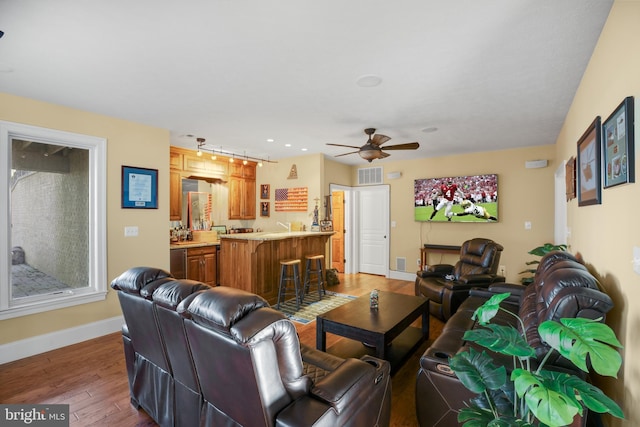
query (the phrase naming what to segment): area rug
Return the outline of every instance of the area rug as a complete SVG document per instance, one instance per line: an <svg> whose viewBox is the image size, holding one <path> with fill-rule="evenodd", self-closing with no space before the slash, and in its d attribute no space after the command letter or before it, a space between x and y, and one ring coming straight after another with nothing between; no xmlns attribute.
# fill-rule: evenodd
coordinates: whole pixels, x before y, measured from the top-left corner
<svg viewBox="0 0 640 427"><path fill-rule="evenodd" d="M294 298L290 299L285 302L280 304L280 311L284 313L289 319L304 324L316 320L316 316L326 312L357 298L354 296L327 291L325 295L319 301L317 292L311 292L305 296L303 301L300 305L300 310L296 310L296 304ZM274 303L273 308L278 309Z"/></svg>

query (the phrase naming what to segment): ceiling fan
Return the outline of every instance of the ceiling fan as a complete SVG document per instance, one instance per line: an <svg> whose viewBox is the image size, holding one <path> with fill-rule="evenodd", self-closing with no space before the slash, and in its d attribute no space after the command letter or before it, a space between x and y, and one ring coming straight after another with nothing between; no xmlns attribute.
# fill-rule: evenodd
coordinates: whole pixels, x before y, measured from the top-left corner
<svg viewBox="0 0 640 427"><path fill-rule="evenodd" d="M361 157L369 162L375 159L381 159L389 156L390 155L382 150L414 150L420 147L418 142L393 145L382 147L383 144L391 139L390 137L379 134L374 134L376 129L372 128L367 128L364 131L368 138L367 142L361 147L347 145L327 143L327 145L354 148L359 150L337 155L335 157L358 153Z"/></svg>

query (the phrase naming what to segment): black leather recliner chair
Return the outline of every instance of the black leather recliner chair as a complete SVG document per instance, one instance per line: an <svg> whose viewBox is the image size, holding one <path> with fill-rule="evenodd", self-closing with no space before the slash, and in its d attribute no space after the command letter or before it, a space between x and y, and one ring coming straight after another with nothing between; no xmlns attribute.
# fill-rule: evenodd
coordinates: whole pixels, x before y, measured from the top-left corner
<svg viewBox="0 0 640 427"><path fill-rule="evenodd" d="M462 302L468 297L470 289L474 287L487 287L493 283L506 281L504 277L497 274L501 254L503 247L499 244L491 240L483 238L474 238L463 243L460 252L460 259L455 265L441 264L430 266L425 270L418 271L415 283L415 295L428 298L430 314L443 321L447 321L456 311Z"/></svg>

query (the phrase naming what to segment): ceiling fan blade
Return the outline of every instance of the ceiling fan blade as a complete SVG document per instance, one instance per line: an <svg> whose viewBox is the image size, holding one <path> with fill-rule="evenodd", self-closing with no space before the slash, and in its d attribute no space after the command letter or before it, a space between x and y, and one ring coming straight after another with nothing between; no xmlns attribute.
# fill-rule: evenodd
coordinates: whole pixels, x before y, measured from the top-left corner
<svg viewBox="0 0 640 427"><path fill-rule="evenodd" d="M391 138L387 136L379 134L376 134L372 137L371 142L373 144L379 146L390 140Z"/></svg>
<svg viewBox="0 0 640 427"><path fill-rule="evenodd" d="M380 148L383 150L406 150L415 149L419 148L419 143L417 142L413 142L411 143L399 144L390 146L382 147Z"/></svg>
<svg viewBox="0 0 640 427"><path fill-rule="evenodd" d="M340 144L326 143L326 145L335 146L343 147L354 148L358 149L361 148L357 146L345 145Z"/></svg>
<svg viewBox="0 0 640 427"><path fill-rule="evenodd" d="M391 156L390 155L390 154L380 151L379 157L378 157L379 159L383 158Z"/></svg>
<svg viewBox="0 0 640 427"><path fill-rule="evenodd" d="M336 157L344 156L346 155L359 153L361 151L357 150L359 151L350 152L337 155L333 156Z"/></svg>

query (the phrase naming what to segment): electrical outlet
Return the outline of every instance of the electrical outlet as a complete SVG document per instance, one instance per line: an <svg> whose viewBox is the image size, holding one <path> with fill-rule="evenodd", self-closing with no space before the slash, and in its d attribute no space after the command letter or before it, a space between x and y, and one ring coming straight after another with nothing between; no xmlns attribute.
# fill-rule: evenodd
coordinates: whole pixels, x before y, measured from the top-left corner
<svg viewBox="0 0 640 427"><path fill-rule="evenodd" d="M506 266L504 265L499 265L498 270L498 274L504 277L505 275L506 277Z"/></svg>
<svg viewBox="0 0 640 427"><path fill-rule="evenodd" d="M417 260L417 266L420 267L421 265L421 260L419 257Z"/></svg>

